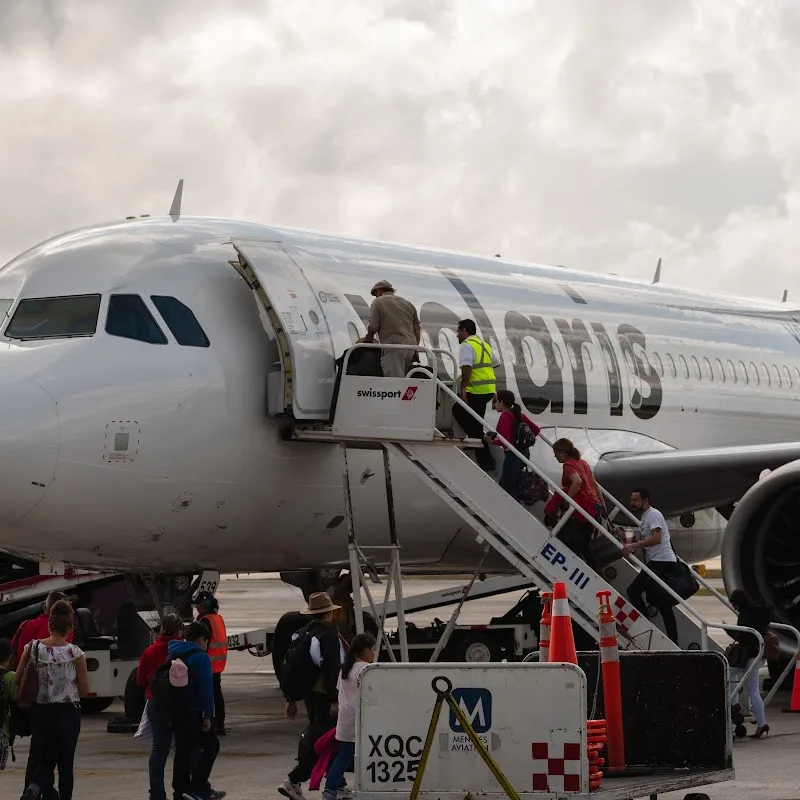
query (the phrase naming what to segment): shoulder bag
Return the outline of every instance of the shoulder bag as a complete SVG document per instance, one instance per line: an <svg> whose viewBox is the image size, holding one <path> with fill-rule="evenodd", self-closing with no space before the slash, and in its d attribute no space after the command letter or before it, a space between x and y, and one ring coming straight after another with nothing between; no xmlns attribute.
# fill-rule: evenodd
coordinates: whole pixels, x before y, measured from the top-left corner
<svg viewBox="0 0 800 800"><path fill-rule="evenodd" d="M18 705L22 707L30 707L36 704L38 699L39 683L38 665L39 661L39 641L33 641L30 646L29 657L22 676L18 701Z"/></svg>

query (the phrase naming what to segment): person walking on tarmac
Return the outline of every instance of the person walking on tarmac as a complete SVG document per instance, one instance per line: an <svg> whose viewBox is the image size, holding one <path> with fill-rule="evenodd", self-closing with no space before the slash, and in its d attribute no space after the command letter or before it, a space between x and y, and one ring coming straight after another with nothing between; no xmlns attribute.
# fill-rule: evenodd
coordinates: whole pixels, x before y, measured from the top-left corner
<svg viewBox="0 0 800 800"><path fill-rule="evenodd" d="M371 303L370 316L365 343L371 343L377 335L381 344L389 344L418 345L420 341L421 327L415 306L404 298L397 296L391 282L382 279L373 286L371 293L376 299ZM393 350L382 351L381 362L384 377L405 377L414 360L415 350Z"/></svg>
<svg viewBox="0 0 800 800"><path fill-rule="evenodd" d="M10 667L15 670L21 661L25 650L32 641L45 639L50 636L49 626L50 612L57 602L67 599L65 594L59 591L52 591L47 596L43 606L43 611L35 618L21 622L11 641L12 653ZM39 761L41 740L36 737L31 737L25 775L25 787L29 786L32 782ZM27 721L28 725L32 725L30 709L18 709ZM65 636L65 642L70 645L73 641L73 631L70 627Z"/></svg>
<svg viewBox="0 0 800 800"><path fill-rule="evenodd" d="M183 639L183 620L178 614L172 613L165 615L161 623L160 632L154 643L144 650L140 658L137 670L137 684L146 688L146 698L145 713L150 723L152 734L152 744L149 765L150 800L166 800L166 793L164 781L164 775L173 737L172 725L169 717L159 710L153 702L151 683L158 668L168 660L168 646L171 641Z"/></svg>
<svg viewBox="0 0 800 800"><path fill-rule="evenodd" d="M494 356L490 345L478 336L475 321L465 318L458 323L456 333L460 345L458 361L461 372L460 397L479 417L484 418L487 406L493 398L496 390L496 380L494 368L500 364ZM495 463L489 444L484 437L483 425L457 403L453 407L453 416L463 430L467 437L482 440L482 447L476 451L477 464L489 472L494 469Z"/></svg>
<svg viewBox="0 0 800 800"><path fill-rule="evenodd" d="M23 621L19 626L12 640L12 665L14 669L21 660L24 649L34 640L40 640L49 637L49 616L52 608L57 601L67 599L66 595L59 591L53 591L48 594L44 603L42 613L33 619ZM70 630L66 639L67 643L72 643L74 633Z"/></svg>
<svg viewBox="0 0 800 800"><path fill-rule="evenodd" d="M732 590L729 600L738 614L736 626L753 628L763 636L767 633L772 617L772 610L769 606L756 603L743 589ZM766 721L764 704L759 691L759 669L755 668L745 683L744 688L750 699L757 728L750 738L758 739L769 734L770 728ZM759 655L760 648L757 640L753 634L743 631L732 631L728 634L735 640L734 647L739 648L742 665L741 673L745 672ZM741 711L740 693L734 699L734 710ZM733 662L735 658L729 654L729 661ZM738 684L738 679L734 682Z"/></svg>
<svg viewBox="0 0 800 800"><path fill-rule="evenodd" d="M225 718L225 705L221 687L221 676L225 669L227 661L227 636L225 623L219 612L219 604L215 597L207 592L201 592L197 597L194 604L198 612L197 621L206 625L209 629L210 635L207 653L211 663L213 679L215 713L214 722L215 732L220 736L226 735Z"/></svg>
<svg viewBox="0 0 800 800"><path fill-rule="evenodd" d="M297 700L302 699L305 703L309 724L301 735L298 747L298 763L278 789L279 793L290 800L304 800L301 784L309 780L317 760L314 745L317 740L335 726L338 713L338 681L345 654L342 639L332 618L339 606L333 603L326 592L310 594L307 608L302 613L314 618L308 625L296 633L280 668L279 681L286 700L285 717L293 722L297 717ZM339 798L347 794L343 782L339 789Z"/></svg>

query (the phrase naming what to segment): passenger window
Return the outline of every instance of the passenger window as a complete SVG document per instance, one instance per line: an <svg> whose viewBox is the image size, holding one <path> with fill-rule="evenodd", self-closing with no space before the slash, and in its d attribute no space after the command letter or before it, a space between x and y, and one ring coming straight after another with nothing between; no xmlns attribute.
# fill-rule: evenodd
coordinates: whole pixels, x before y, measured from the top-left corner
<svg viewBox="0 0 800 800"><path fill-rule="evenodd" d="M671 354L668 353L666 356L669 369L671 377L675 378L677 376L677 372L676 365L674 359Z"/></svg>
<svg viewBox="0 0 800 800"><path fill-rule="evenodd" d="M754 385L758 386L760 384L760 380L758 371L754 362L750 362L750 375Z"/></svg>
<svg viewBox="0 0 800 800"><path fill-rule="evenodd" d="M782 369L783 369L783 373L785 382L788 388L792 388L792 380L790 372L788 367L785 364Z"/></svg>
<svg viewBox="0 0 800 800"><path fill-rule="evenodd" d="M749 379L747 369L745 364L743 361L739 361L738 364L739 372L739 376L744 384L749 384Z"/></svg>
<svg viewBox="0 0 800 800"><path fill-rule="evenodd" d="M593 360L591 354L591 349L589 344L584 343L581 348L581 355L586 371L591 372L593 369Z"/></svg>
<svg viewBox="0 0 800 800"><path fill-rule="evenodd" d="M700 381L702 377L699 362L695 356L691 356L691 361L695 378Z"/></svg>
<svg viewBox="0 0 800 800"><path fill-rule="evenodd" d="M653 352L653 360L657 371L659 376L664 377L664 368L662 360L658 352Z"/></svg>
<svg viewBox="0 0 800 800"><path fill-rule="evenodd" d="M526 364L529 368L534 366L534 357L532 349L528 338L526 337L523 341L523 350Z"/></svg>
<svg viewBox="0 0 800 800"><path fill-rule="evenodd" d="M570 342L566 346L568 356L571 366L573 370L577 371L578 367L578 361L574 346Z"/></svg>
<svg viewBox="0 0 800 800"><path fill-rule="evenodd" d="M721 360L718 358L715 359L715 364L717 375L717 379L722 382L725 382L726 379L724 367Z"/></svg>
<svg viewBox="0 0 800 800"><path fill-rule="evenodd" d="M101 299L99 294L60 297L25 299L20 302L4 334L9 338L22 339L67 338L75 336L90 336L95 334Z"/></svg>
<svg viewBox="0 0 800 800"><path fill-rule="evenodd" d="M678 358L681 369L684 379L689 379L689 370L687 362L684 356L681 353Z"/></svg>
<svg viewBox="0 0 800 800"><path fill-rule="evenodd" d="M782 384L781 380L781 376L777 366L774 363L771 368L772 370L772 378L774 383L780 388Z"/></svg>
<svg viewBox="0 0 800 800"><path fill-rule="evenodd" d="M563 356L561 352L561 349L557 343L553 343L552 347L555 361L556 365L559 370L563 369L564 363Z"/></svg>
<svg viewBox="0 0 800 800"><path fill-rule="evenodd" d="M799 389L800 387L800 368L796 367L794 367L795 382L797 385Z"/></svg>
<svg viewBox="0 0 800 800"><path fill-rule="evenodd" d="M210 343L203 330L190 308L174 297L164 296L151 296L152 302L165 321L179 345L195 347L209 347Z"/></svg>
<svg viewBox="0 0 800 800"><path fill-rule="evenodd" d="M770 377L768 369L765 363L761 363L761 373L764 383L768 386L770 386Z"/></svg>
<svg viewBox="0 0 800 800"><path fill-rule="evenodd" d="M704 369L706 376L709 381L713 381L714 377L712 367L710 362L708 358L704 357L703 362Z"/></svg>
<svg viewBox="0 0 800 800"><path fill-rule="evenodd" d="M105 331L110 335L148 343L167 345L167 340L154 318L139 295L112 295L109 300L109 305Z"/></svg>

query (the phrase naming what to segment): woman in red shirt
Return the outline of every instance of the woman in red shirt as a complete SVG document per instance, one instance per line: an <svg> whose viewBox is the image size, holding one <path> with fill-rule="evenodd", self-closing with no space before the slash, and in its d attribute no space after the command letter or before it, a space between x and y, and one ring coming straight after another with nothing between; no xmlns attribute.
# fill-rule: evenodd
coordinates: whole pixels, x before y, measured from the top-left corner
<svg viewBox="0 0 800 800"><path fill-rule="evenodd" d="M605 513L605 505L602 499L602 493L587 462L581 458L581 455L570 439L562 438L553 443L553 451L556 458L562 465L562 487L565 493L591 517L599 521ZM591 561L589 542L594 532L594 527L584 517L576 511L559 534L559 538L588 563ZM554 494L544 509L546 515L555 512L564 501L558 494Z"/></svg>
<svg viewBox="0 0 800 800"><path fill-rule="evenodd" d="M501 390L497 392L495 408L501 414L497 425L497 433L515 446L518 451L526 458L530 458L530 445L526 447L518 447L519 434L520 426L523 422L527 424L534 436L539 436L540 428L523 413L512 392L508 390ZM500 486L515 499L519 500L519 482L524 463L500 441L496 438L496 434L486 433L486 442L499 446L504 450L505 454L500 481Z"/></svg>

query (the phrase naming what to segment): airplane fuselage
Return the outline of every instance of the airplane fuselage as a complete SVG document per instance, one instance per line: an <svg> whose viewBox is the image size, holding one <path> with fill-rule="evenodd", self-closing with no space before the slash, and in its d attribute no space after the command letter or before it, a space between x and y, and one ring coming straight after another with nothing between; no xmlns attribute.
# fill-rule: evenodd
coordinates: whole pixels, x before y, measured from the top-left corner
<svg viewBox="0 0 800 800"><path fill-rule="evenodd" d="M280 421L266 415L266 381L280 360L274 336L265 327L250 289L228 262L237 257L230 238L276 241L299 263L310 258L340 289L323 291L322 305L345 304L364 320L374 280L387 277L419 309L424 344L456 350L455 322L470 317L502 357L497 386L512 389L550 437L568 435L590 459L609 452L794 441L800 388L800 324L774 304L705 297L661 285L646 286L616 278L422 249L352 240L227 220L151 218L99 226L55 238L13 260L0 271L0 302L10 299L9 318L23 298L101 295L94 335L23 339L0 336L0 374L4 421L0 428L0 547L23 556L126 569L177 569L213 567L225 572L294 569L346 560L346 534L338 455L331 445L280 441ZM398 468L393 478L404 563L442 569L474 567L478 550L473 534L410 474ZM350 456L356 531L363 544L386 542L385 491L379 454L363 452ZM163 345L107 333L106 320L111 295L140 295L167 340ZM211 344L207 347L181 346L153 303L152 296L175 297L192 310ZM364 331L363 324L333 332L339 353ZM540 442L533 458L558 476L552 455Z"/></svg>

